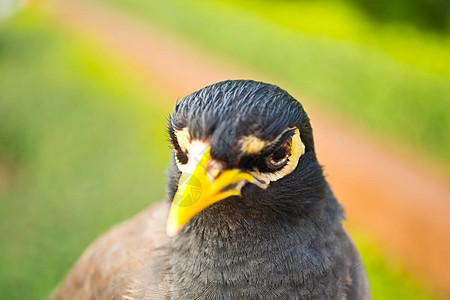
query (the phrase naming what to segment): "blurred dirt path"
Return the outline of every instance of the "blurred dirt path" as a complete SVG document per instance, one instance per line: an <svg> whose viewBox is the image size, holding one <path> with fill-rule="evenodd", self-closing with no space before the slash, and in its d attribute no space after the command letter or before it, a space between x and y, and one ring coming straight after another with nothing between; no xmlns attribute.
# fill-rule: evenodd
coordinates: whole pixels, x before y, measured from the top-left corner
<svg viewBox="0 0 450 300"><path fill-rule="evenodd" d="M402 157L399 151L391 151L373 141L368 137L349 127L343 122L316 108L310 102L304 101L306 109L311 117L319 160L325 166L325 170L337 196L346 208L348 218L352 228L357 227L371 232L380 243L381 248L391 253L431 283L450 294L450 191L448 178L439 177L423 168L419 168L412 160ZM150 26L148 22L143 23L115 9L96 4L71 0L62 0L54 3L54 13L67 25L119 54L142 76L143 80L160 86L171 98L166 100L169 108L173 105L174 100L212 83L226 79L248 78L280 84L277 80L240 67L236 63L225 61L204 50L194 46L187 40L155 25ZM298 90L283 86L295 96L301 95Z"/></svg>

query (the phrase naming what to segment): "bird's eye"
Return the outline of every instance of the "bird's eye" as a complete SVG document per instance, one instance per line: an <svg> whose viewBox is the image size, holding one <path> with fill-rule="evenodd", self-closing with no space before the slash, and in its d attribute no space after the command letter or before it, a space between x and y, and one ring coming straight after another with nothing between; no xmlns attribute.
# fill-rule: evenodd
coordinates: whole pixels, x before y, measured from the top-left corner
<svg viewBox="0 0 450 300"><path fill-rule="evenodd" d="M291 142L292 141L289 140L285 141L281 147L280 147L274 152L267 157L266 158L266 163L269 168L274 169L278 169L286 164L290 154L291 146Z"/></svg>
<svg viewBox="0 0 450 300"><path fill-rule="evenodd" d="M176 151L175 149L175 154L176 158L179 163L185 165L183 164L187 164L188 160L188 157L186 153L180 150Z"/></svg>
<svg viewBox="0 0 450 300"><path fill-rule="evenodd" d="M171 147L174 152L177 163L178 164L182 165L187 164L188 160L188 156L186 152L181 149L177 141L171 138L170 141L170 143Z"/></svg>

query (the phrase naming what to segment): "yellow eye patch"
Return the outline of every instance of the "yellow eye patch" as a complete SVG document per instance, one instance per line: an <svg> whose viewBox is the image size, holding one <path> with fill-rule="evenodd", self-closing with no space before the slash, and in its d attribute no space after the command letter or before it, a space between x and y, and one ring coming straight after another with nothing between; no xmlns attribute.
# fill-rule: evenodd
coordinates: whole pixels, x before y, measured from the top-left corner
<svg viewBox="0 0 450 300"><path fill-rule="evenodd" d="M266 172L268 173L263 173L257 170L252 171L248 172L258 180L257 185L264 189L273 181L276 181L284 177L292 172L297 166L298 162L300 158L305 152L305 146L302 141L300 137L300 133L297 127L294 134L292 138L291 152L286 165L280 170L272 173Z"/></svg>
<svg viewBox="0 0 450 300"><path fill-rule="evenodd" d="M177 136L178 145L185 151L190 148L191 142L190 135L187 127L184 127L184 128L175 132L176 138Z"/></svg>
<svg viewBox="0 0 450 300"><path fill-rule="evenodd" d="M243 153L250 154L254 154L258 153L268 145L269 143L268 141L264 141L253 135L249 135L242 138L239 143L241 144L241 150Z"/></svg>

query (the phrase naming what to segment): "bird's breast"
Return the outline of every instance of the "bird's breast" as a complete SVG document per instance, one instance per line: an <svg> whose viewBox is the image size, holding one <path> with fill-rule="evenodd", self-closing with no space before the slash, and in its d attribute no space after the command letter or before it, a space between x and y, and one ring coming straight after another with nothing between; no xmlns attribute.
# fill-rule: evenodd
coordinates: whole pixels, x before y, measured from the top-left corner
<svg viewBox="0 0 450 300"><path fill-rule="evenodd" d="M295 230L291 227L277 226L277 230L262 227L255 232L244 234L243 230L237 234L236 229L219 232L210 235L194 233L189 236L181 236L173 240L173 247L170 259L170 284L173 298L182 299L273 299L278 298L282 295L287 295L291 299L296 299L300 294L305 297L330 298L341 293L337 289L336 282L337 278L330 278L328 274L340 274L344 277L343 259L333 243L326 242L329 237L323 235L315 228L310 228L305 224L301 224L302 229Z"/></svg>

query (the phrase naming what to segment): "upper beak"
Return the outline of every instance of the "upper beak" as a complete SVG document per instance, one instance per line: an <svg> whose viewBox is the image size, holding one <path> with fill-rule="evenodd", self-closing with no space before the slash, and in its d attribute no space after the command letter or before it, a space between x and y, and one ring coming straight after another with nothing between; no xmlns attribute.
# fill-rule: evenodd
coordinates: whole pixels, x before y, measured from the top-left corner
<svg viewBox="0 0 450 300"><path fill-rule="evenodd" d="M240 194L240 190L244 182L251 182L255 179L253 176L237 169L225 170L215 177L208 173L208 164L211 160L210 151L210 147L205 147L205 149L196 154L191 156L185 169L180 178L177 191L172 202L167 222L167 234L171 236L175 235L184 225L198 213L212 204L231 196Z"/></svg>

